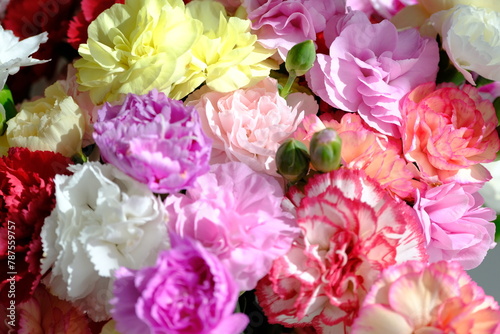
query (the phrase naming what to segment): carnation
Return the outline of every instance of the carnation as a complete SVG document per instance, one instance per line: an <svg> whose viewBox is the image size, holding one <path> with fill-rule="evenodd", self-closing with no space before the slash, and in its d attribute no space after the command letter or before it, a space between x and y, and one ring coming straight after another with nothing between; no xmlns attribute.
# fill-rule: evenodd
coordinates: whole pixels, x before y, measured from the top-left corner
<svg viewBox="0 0 500 334"><path fill-rule="evenodd" d="M500 141L496 129L498 122L493 104L488 99L482 99L477 89L469 85L465 85L460 88L450 84L438 87L432 81L416 88L402 100L401 109L403 117L403 125L401 129L403 144L403 151L407 160L416 163L420 171L420 178L431 184L441 184L455 181L464 184L482 184L491 178L490 173L479 163L492 162L500 148Z"/></svg>
<svg viewBox="0 0 500 334"><path fill-rule="evenodd" d="M176 192L191 187L196 178L210 170L208 164L211 151L211 140L203 133L198 115L193 107L187 107L180 101L170 99L163 93L154 90L145 95L139 96L132 94L128 94L123 103L114 105L106 104L98 111L99 116L98 120L94 125L94 138L101 151L102 158L117 167L128 175L141 182L148 185L153 192L160 193Z"/></svg>
<svg viewBox="0 0 500 334"><path fill-rule="evenodd" d="M359 317L355 320L351 334L389 334L412 333L496 333L500 330L500 312L498 304L491 296L487 296L484 292L456 262L440 262L428 264L424 262L411 261L401 264L392 266L383 271L380 277L370 290L361 308Z"/></svg>
<svg viewBox="0 0 500 334"><path fill-rule="evenodd" d="M406 203L395 201L375 182L360 171L341 168L333 172L317 175L309 179L303 193L293 187L288 196L296 208L297 221L302 233L294 242L289 252L275 261L268 275L258 283L256 295L270 322L296 327L313 326L318 333L347 333L357 315L367 291L376 279L381 270L395 264L410 260L427 261L422 230L414 213Z"/></svg>
<svg viewBox="0 0 500 334"><path fill-rule="evenodd" d="M166 212L159 198L154 196L146 186L129 177L111 165L104 165L94 161L80 165L71 166L70 170L75 174L70 176L56 175L55 179L56 191L56 205L51 214L46 219L41 232L44 255L42 259L42 274L48 274L43 280L52 294L71 302L85 312L95 321L101 321L109 318L109 306L108 301L111 297L113 271L122 266L134 269L153 264L159 251L168 247L168 237L166 231Z"/></svg>
<svg viewBox="0 0 500 334"><path fill-rule="evenodd" d="M418 215L426 237L427 249L431 263L443 260L454 261L460 263L467 270L477 267L484 259L488 250L493 248L496 244L494 240L495 236L495 224L490 222L496 218L495 211L481 205L485 203L475 186L463 186L457 183L450 183L431 188L418 196L414 208Z"/></svg>
<svg viewBox="0 0 500 334"><path fill-rule="evenodd" d="M58 153L43 151L30 151L25 148L10 148L7 156L0 157L0 264L6 269L0 272L0 290L1 300L5 307L8 307L9 300L8 296L11 276L8 272L16 272L15 277L16 291L15 300L17 304L27 300L33 293L41 280L40 261L42 254L42 246L40 234L45 218L50 215L52 209L55 205L55 186L53 180L56 174L69 174L66 168L72 162ZM8 261L14 253L15 260L15 270L7 270L14 261Z"/></svg>
<svg viewBox="0 0 500 334"><path fill-rule="evenodd" d="M45 97L22 103L19 108L19 112L7 122L6 138L10 147L25 147L31 150L46 150L60 153L67 157L71 157L81 152L83 135L85 130L85 118L82 111L72 98L66 94L63 87L59 81L58 81L45 89Z"/></svg>
<svg viewBox="0 0 500 334"><path fill-rule="evenodd" d="M299 232L291 214L282 209L283 191L275 179L267 175L256 173L243 163L232 162L224 164L213 165L210 172L197 180L195 186L184 195L180 194L171 195L166 199L165 204L170 217L169 228L182 236L186 236L199 241L202 245L215 254L234 277L240 291L255 289L258 280L265 276L271 267L273 260L283 255L290 249L292 242Z"/></svg>
<svg viewBox="0 0 500 334"><path fill-rule="evenodd" d="M417 85L436 80L439 56L437 41L423 38L416 29L407 29L399 32L392 23L386 20L373 25L364 13L353 10L344 16L338 15L333 17L328 21L325 36L326 43L329 48L329 54L318 54L314 67L305 75L312 91L326 102L335 107L349 112L358 112L365 122L382 133L396 137L400 137L399 129L402 119L398 101Z"/></svg>
<svg viewBox="0 0 500 334"><path fill-rule="evenodd" d="M217 257L209 252L198 243L172 235L172 248L159 254L156 265L138 270L131 270L123 267L117 270L114 288L113 309L113 316L116 321L116 327L122 334L159 334L163 333L176 334L190 333L195 334L240 334L249 322L245 314L233 314L238 298L238 289L230 274Z"/></svg>
<svg viewBox="0 0 500 334"><path fill-rule="evenodd" d="M275 160L275 155L279 145L295 131L305 115L317 113L317 105L314 101L313 97L303 93L296 93L289 95L288 101L297 101L297 103L289 103L279 95L276 79L267 78L250 88L237 90L227 94L211 91L207 88L202 88L188 99L187 105L194 106L200 115L203 130L213 141L211 163L221 163L231 161L241 161L248 165L254 170L277 176Z"/></svg>

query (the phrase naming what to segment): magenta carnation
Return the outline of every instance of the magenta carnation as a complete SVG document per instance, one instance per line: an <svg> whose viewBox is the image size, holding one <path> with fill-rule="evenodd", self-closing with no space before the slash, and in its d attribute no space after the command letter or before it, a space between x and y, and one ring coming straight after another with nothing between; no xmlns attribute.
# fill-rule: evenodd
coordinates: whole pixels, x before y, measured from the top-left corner
<svg viewBox="0 0 500 334"><path fill-rule="evenodd" d="M212 166L211 172L200 177L186 195L179 194L171 195L166 199L166 206L170 216L169 228L182 236L188 236L199 241L219 258L235 278L241 291L254 289L259 279L266 275L271 267L273 260L285 254L291 246L292 242L299 232L293 220L293 215L282 210L283 191L275 179L267 175L257 173L242 163L233 162Z"/></svg>
<svg viewBox="0 0 500 334"><path fill-rule="evenodd" d="M496 211L481 205L485 202L474 186L463 186L457 183L451 183L429 189L418 197L414 207L422 223L427 243L427 251L431 262L443 260L452 260L458 262L467 270L477 267L484 259L488 250L494 247L495 223L489 222L496 218Z"/></svg>
<svg viewBox="0 0 500 334"><path fill-rule="evenodd" d="M381 271L391 265L409 260L427 261L421 227L410 207L405 203L394 200L374 181L368 178L363 171L340 169L333 172L315 176L308 181L303 194L296 189L290 191L290 198L297 207L297 221L303 235L296 239L288 253L274 262L269 274L259 282L256 293L259 301L271 323L280 323L286 326L300 327L313 325L318 333L347 333L355 318L366 293Z"/></svg>
<svg viewBox="0 0 500 334"><path fill-rule="evenodd" d="M240 334L249 322L245 314L233 314L238 298L238 289L230 274L218 259L198 243L172 235L172 249L160 254L154 267L147 267L140 270L130 270L123 267L115 272L114 297L111 302L114 307L112 312L116 325L116 329L125 334L158 334L162 333L175 334L187 333L194 334Z"/></svg>
<svg viewBox="0 0 500 334"><path fill-rule="evenodd" d="M145 95L128 94L122 104L113 106L107 103L99 110L99 119L94 125L94 138L101 151L102 158L117 167L130 176L143 183L147 184L152 191L158 193L176 192L191 187L197 177L209 171L209 161L211 150L211 141L202 131L198 115L194 108L184 106L182 102L168 98L164 93L154 90Z"/></svg>
<svg viewBox="0 0 500 334"><path fill-rule="evenodd" d="M399 32L391 22L385 20L377 24L372 24L364 13L359 11L353 11L344 16L338 15L329 20L325 32L325 40L330 51L328 55L318 53L316 63L306 76L310 87L315 94L334 107L347 111L356 112L371 126L385 134L400 137L399 129L402 119L399 109L399 100L412 89L420 84L435 80L438 69L439 52L437 42L431 39L422 38L417 30L409 29Z"/></svg>

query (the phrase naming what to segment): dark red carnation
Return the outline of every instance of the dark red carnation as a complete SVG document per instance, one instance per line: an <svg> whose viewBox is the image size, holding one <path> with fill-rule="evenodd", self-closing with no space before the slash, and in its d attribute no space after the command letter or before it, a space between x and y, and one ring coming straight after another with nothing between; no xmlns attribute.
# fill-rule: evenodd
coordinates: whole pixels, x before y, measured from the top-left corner
<svg viewBox="0 0 500 334"><path fill-rule="evenodd" d="M81 12L74 16L69 25L68 33L67 34L68 38L68 42L77 50L81 43L86 43L88 37L87 30L90 23L102 12L110 7L115 3L119 3L123 4L125 0L81 0Z"/></svg>
<svg viewBox="0 0 500 334"><path fill-rule="evenodd" d="M49 216L55 204L55 188L53 180L56 174L70 174L66 167L72 162L67 158L58 153L43 151L32 152L24 148L10 148L6 157L0 157L0 269L0 299L6 306L10 301L9 295L10 282L15 279L15 300L16 304L28 299L39 283L41 277L40 272L40 260L42 256L42 247L40 233L45 218Z"/></svg>

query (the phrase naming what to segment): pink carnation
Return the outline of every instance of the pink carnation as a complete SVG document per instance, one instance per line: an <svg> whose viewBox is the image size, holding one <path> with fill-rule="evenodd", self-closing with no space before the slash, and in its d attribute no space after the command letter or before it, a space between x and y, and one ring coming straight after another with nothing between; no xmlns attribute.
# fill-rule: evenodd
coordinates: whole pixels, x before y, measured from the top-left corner
<svg viewBox="0 0 500 334"><path fill-rule="evenodd" d="M403 125L402 129L403 147L406 159L417 164L421 172L421 177L429 183L446 183L455 181L463 184L474 183L483 183L491 178L490 173L478 163L492 162L500 148L500 141L496 129L498 122L493 104L488 100L482 99L477 89L469 85L459 88L454 85L437 88L435 83L429 82L414 89L402 102Z"/></svg>
<svg viewBox="0 0 500 334"><path fill-rule="evenodd" d="M427 250L431 262L443 260L452 260L458 262L467 270L477 267L483 260L488 250L494 247L495 224L490 222L496 218L495 210L482 206L484 200L477 191L477 187L471 186L462 186L457 183L451 183L429 189L418 197L414 207L422 224L427 242Z"/></svg>
<svg viewBox="0 0 500 334"><path fill-rule="evenodd" d="M205 86L197 92L193 93L187 105L193 106L198 110L203 130L213 141L211 163L220 163L232 161L241 161L248 165L254 170L276 176L275 154L281 143L292 135L306 114L316 114L317 106L312 96L302 93L294 93L289 95L288 99L289 103L279 95L276 80L271 78L266 78L253 87L245 89L240 89L230 93L222 93L210 91Z"/></svg>
<svg viewBox="0 0 500 334"><path fill-rule="evenodd" d="M283 198L283 191L275 179L267 175L256 173L243 163L232 162L227 164L213 165L209 173L198 178L194 187L189 190L186 195L178 194L167 196L166 207L170 215L169 228L182 236L187 236L201 242L207 249L216 254L234 277L241 291L254 289L257 281L267 274L274 260L288 251L292 242L299 232L291 214L283 211L281 205Z"/></svg>
<svg viewBox="0 0 500 334"><path fill-rule="evenodd" d="M500 329L500 313L498 305L492 297L485 295L483 289L477 285L457 263L443 261L436 263L428 264L421 262L412 261L393 266L383 271L381 277L372 287L365 300L359 316L354 323L351 334L390 334L413 333L472 333L476 334L499 333Z"/></svg>
<svg viewBox="0 0 500 334"><path fill-rule="evenodd" d="M348 113L342 116L340 123L335 120L329 118L326 114L319 118L315 115L308 115L302 123L302 127L297 130L294 136L308 146L310 139L314 133L328 127L332 128L337 131L342 141L342 148L341 153L343 166L352 169L364 170L368 176L373 178L394 197L413 201L415 196L415 190L424 188L425 184L419 182L414 179L418 172L413 165L406 162L402 155L401 141L399 141L375 131L367 126L357 114Z"/></svg>
<svg viewBox="0 0 500 334"><path fill-rule="evenodd" d="M316 34L324 31L326 26L327 19L333 15L345 13L346 7L345 0L299 0L295 1L279 0L243 0L243 4L247 10L248 14L248 19L252 20L252 29L255 30L261 44L270 49L277 49L284 61L289 50L296 44L308 40L316 40Z"/></svg>
<svg viewBox="0 0 500 334"><path fill-rule="evenodd" d="M365 12L368 16L373 16L388 19L392 18L394 15L407 6L412 5L418 4L418 0L347 0L347 6L351 7L354 10L361 10Z"/></svg>
<svg viewBox="0 0 500 334"><path fill-rule="evenodd" d="M418 222L410 207L403 202L397 202L362 172L343 168L330 173L317 175L310 179L303 194L293 189L289 195L292 201L297 207L297 221L303 233L296 240L288 253L274 262L269 275L259 282L256 294L270 322L300 327L313 325L319 333L346 333L355 317L367 291L381 270L391 265L412 259L426 261L424 239Z"/></svg>
<svg viewBox="0 0 500 334"><path fill-rule="evenodd" d="M438 69L439 52L436 41L421 37L417 30L409 29L399 32L391 22L385 20L377 24L372 24L363 12L353 11L344 16L336 16L329 20L325 32L325 40L330 51L328 55L318 53L316 63L306 75L309 85L313 92L332 106L351 112L358 112L369 125L386 134L396 137L400 137L399 129L402 119L399 109L399 100L412 89L418 85L435 79Z"/></svg>

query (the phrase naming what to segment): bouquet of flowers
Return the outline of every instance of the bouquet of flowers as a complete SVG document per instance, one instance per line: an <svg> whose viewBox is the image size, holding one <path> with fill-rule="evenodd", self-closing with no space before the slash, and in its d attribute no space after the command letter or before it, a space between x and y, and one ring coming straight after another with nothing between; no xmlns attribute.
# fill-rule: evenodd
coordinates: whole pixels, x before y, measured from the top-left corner
<svg viewBox="0 0 500 334"><path fill-rule="evenodd" d="M292 333L500 333L500 307L465 271L479 266L494 243L500 191L491 177L498 174L500 89L500 2L466 0L45 0L0 0L0 284L2 333L185 334Z"/></svg>

